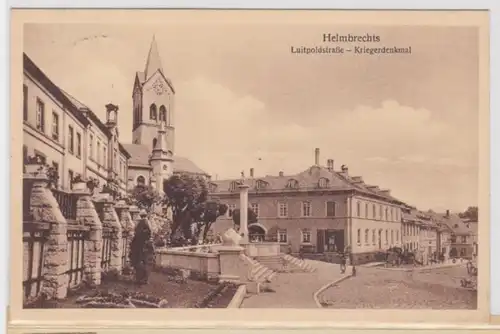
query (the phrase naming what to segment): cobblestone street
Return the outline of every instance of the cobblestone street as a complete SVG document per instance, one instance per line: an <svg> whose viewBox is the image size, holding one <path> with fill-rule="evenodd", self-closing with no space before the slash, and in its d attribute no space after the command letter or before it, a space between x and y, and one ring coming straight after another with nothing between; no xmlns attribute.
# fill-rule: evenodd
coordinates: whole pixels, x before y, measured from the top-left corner
<svg viewBox="0 0 500 334"><path fill-rule="evenodd" d="M465 266L436 269L423 272L412 272L394 271L377 268L358 268L358 276L349 278L341 283L326 290L320 297L320 301L326 303L328 308L351 308L408 309L475 309L477 305L477 293L460 287L460 279L468 276Z"/></svg>

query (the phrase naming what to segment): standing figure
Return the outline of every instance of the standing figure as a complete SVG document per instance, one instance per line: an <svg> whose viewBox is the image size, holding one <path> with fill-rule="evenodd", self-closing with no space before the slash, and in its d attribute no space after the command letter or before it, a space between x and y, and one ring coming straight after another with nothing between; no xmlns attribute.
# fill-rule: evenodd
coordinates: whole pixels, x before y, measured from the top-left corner
<svg viewBox="0 0 500 334"><path fill-rule="evenodd" d="M346 254L345 252L341 252L340 255L340 266L341 274L344 274L346 270L346 263L347 261Z"/></svg>
<svg viewBox="0 0 500 334"><path fill-rule="evenodd" d="M152 234L147 219L147 213L143 210L140 214L140 219L136 226L134 236L131 243L130 250L130 261L132 266L135 270L136 282L138 284L147 284L148 280L148 268L151 257L151 253L154 252L151 238Z"/></svg>

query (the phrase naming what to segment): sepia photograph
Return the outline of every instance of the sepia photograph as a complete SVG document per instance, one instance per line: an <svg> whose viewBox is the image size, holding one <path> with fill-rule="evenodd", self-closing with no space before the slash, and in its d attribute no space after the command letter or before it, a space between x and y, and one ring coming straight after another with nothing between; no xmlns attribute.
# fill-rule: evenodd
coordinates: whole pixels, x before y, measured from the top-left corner
<svg viewBox="0 0 500 334"><path fill-rule="evenodd" d="M22 38L22 87L22 291L18 291L24 309L223 308L260 309L328 309L478 310L478 278L486 263L481 261L479 232L485 207L480 206L480 27L472 25L374 24L279 20L219 21L215 20L167 21L146 22L62 22L24 23Z"/></svg>

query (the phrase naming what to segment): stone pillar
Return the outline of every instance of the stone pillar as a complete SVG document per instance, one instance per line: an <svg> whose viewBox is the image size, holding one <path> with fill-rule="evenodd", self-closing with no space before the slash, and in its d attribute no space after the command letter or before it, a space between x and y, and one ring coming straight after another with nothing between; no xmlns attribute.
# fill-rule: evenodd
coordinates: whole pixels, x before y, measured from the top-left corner
<svg viewBox="0 0 500 334"><path fill-rule="evenodd" d="M134 205L133 205L129 207L129 212L131 216L132 222L135 228L136 225L139 219L140 219L139 214L140 211L138 207Z"/></svg>
<svg viewBox="0 0 500 334"><path fill-rule="evenodd" d="M240 244L244 245L249 243L248 228L248 194L249 186L245 184L242 184L239 186L240 190L240 223L239 232L242 237Z"/></svg>
<svg viewBox="0 0 500 334"><path fill-rule="evenodd" d="M104 217L103 225L108 226L112 228L112 234L110 243L111 251L110 267L110 271L114 271L121 272L122 268L122 249L121 245L122 233L122 227L113 203L109 196L104 203L103 215Z"/></svg>
<svg viewBox="0 0 500 334"><path fill-rule="evenodd" d="M85 240L84 249L85 281L92 285L101 285L101 272L102 250L103 243L102 238L102 223L100 220L89 192L81 192L77 204L77 219L79 223L88 227L89 227L89 234L88 239Z"/></svg>
<svg viewBox="0 0 500 334"><path fill-rule="evenodd" d="M34 174L28 174L27 178L33 185L30 199L30 206L33 216L33 221L50 224L47 240L45 247L45 253L43 265L44 279L41 292L46 295L47 299L62 299L66 297L68 288L68 277L66 273L69 266L67 246L68 242L67 237L67 223L52 192L48 187L48 179L46 173L42 172L38 172Z"/></svg>
<svg viewBox="0 0 500 334"><path fill-rule="evenodd" d="M115 207L119 211L120 215L119 216L123 232L126 233L127 243L127 250L129 250L134 235L135 225L132 219L130 212L130 207L123 201L119 201ZM127 261L128 265L128 254L125 254Z"/></svg>
<svg viewBox="0 0 500 334"><path fill-rule="evenodd" d="M239 246L218 246L217 249L219 256L220 265L220 269L219 282L225 282L238 283L246 281L246 277L242 277L246 272L240 257L244 250L244 248Z"/></svg>

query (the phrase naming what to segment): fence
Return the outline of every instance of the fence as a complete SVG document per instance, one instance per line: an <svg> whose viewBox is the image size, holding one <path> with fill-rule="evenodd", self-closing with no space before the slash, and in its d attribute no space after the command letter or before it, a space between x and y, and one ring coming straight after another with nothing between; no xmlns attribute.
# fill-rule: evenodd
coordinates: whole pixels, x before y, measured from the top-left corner
<svg viewBox="0 0 500 334"><path fill-rule="evenodd" d="M121 244L122 252L122 268L124 268L128 265L129 261L128 262L129 244L128 240L129 238L129 234L127 231L123 231L122 234Z"/></svg>
<svg viewBox="0 0 500 334"><path fill-rule="evenodd" d="M68 278L68 288L72 288L77 286L83 281L84 271L84 243L88 236L88 229L80 225L68 224L68 230L67 235L68 245L67 243L68 250L69 264L69 268L67 272Z"/></svg>
<svg viewBox="0 0 500 334"><path fill-rule="evenodd" d="M42 288L43 276L44 275L43 271L45 255L45 247L47 239L48 231L50 227L48 223L43 223L25 222L23 225L23 247L24 251L23 258L23 302L38 296Z"/></svg>
<svg viewBox="0 0 500 334"><path fill-rule="evenodd" d="M77 203L78 197L74 194L65 192L59 189L52 189L53 196L54 196L58 203L61 211L66 220L76 220L77 214Z"/></svg>
<svg viewBox="0 0 500 334"><path fill-rule="evenodd" d="M108 270L110 266L111 256L111 247L112 233L112 229L108 227L103 227L102 238L102 249L101 264L101 268L104 272Z"/></svg>

